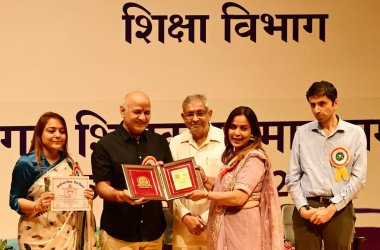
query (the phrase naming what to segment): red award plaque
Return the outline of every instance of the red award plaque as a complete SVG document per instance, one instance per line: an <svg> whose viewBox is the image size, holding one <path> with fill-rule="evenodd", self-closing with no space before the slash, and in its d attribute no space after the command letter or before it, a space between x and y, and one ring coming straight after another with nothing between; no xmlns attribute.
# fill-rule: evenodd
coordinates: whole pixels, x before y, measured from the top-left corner
<svg viewBox="0 0 380 250"><path fill-rule="evenodd" d="M197 189L204 189L198 171L195 170L195 163L194 158L187 158L185 159L166 164L162 167L157 165L153 166L146 166L122 164L123 170L128 188L129 192L131 193L131 197L135 199L143 197L148 200L169 200L182 197L187 193Z"/></svg>

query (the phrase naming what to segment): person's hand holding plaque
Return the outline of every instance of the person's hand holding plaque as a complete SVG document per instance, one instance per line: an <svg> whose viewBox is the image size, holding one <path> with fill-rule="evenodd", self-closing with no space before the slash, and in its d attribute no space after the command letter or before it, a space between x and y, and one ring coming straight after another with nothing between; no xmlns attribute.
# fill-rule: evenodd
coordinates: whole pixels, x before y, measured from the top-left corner
<svg viewBox="0 0 380 250"><path fill-rule="evenodd" d="M185 198L190 199L194 201L197 201L203 199L208 199L208 192L204 190L198 190L200 189L196 190L195 190L191 192L185 194Z"/></svg>
<svg viewBox="0 0 380 250"><path fill-rule="evenodd" d="M204 187L207 191L211 191L213 187L215 180L215 178L211 178L207 177L207 176L204 170L201 166L197 165L196 164L195 168L198 172L199 170L200 177L202 181L202 183Z"/></svg>
<svg viewBox="0 0 380 250"><path fill-rule="evenodd" d="M131 198L131 196L130 192L126 189L125 189L121 191L117 190L116 193L117 201L121 203L126 202L132 205L139 205L147 202L144 197L143 197L139 199L135 199L137 200Z"/></svg>
<svg viewBox="0 0 380 250"><path fill-rule="evenodd" d="M203 183L206 182L204 181L208 179L207 178L206 174L204 170L201 166L197 165L196 164L195 169L199 171L200 175L201 178Z"/></svg>

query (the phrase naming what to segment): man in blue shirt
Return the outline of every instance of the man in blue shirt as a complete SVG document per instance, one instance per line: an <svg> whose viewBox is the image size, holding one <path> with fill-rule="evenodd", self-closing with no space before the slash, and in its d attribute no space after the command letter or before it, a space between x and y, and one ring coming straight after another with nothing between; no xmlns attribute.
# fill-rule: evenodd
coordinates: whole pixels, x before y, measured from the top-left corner
<svg viewBox="0 0 380 250"><path fill-rule="evenodd" d="M313 83L307 92L306 96L316 120L299 127L295 135L292 145L292 149L288 172L286 178L286 183L296 207L293 214L293 225L295 236L295 249L321 249L323 239L325 249L350 249L354 231L355 215L352 201L365 185L367 165L366 135L360 127L344 121L336 112L338 106L337 91L333 84L325 81Z"/></svg>

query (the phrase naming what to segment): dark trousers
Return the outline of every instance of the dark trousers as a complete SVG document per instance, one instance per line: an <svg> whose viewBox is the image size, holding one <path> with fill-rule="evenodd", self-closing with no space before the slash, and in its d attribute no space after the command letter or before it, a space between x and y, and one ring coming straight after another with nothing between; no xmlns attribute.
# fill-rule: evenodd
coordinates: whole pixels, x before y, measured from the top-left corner
<svg viewBox="0 0 380 250"><path fill-rule="evenodd" d="M324 224L316 225L301 217L297 209L294 210L292 220L293 218L293 226L295 237L295 248L298 250L320 250L323 242L325 250L347 250L351 249L351 245L353 238L356 218L352 202L350 202L346 207L341 210L336 212L330 220ZM323 207L327 207L329 203L321 203L317 201L309 200L309 205L314 208Z"/></svg>

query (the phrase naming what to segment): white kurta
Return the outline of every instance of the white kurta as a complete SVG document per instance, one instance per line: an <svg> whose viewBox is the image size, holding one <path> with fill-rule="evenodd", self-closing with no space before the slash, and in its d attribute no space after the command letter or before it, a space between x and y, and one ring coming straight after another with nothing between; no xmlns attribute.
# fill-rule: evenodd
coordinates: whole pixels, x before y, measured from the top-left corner
<svg viewBox="0 0 380 250"><path fill-rule="evenodd" d="M221 129L214 127L210 123L210 129L207 138L199 148L188 129L187 129L182 133L174 137L170 142L170 147L173 158L173 160L178 160L194 156L197 165L201 166L205 171L206 175L210 177L216 177L223 165L221 161L221 156L225 148L224 143L224 134ZM206 223L208 219L208 215L209 201L204 199L197 201L183 198L174 200L173 209L174 218L175 216L173 231L173 248L202 247L207 247L207 229L199 236L190 233L187 228L182 222L182 217L189 213L194 216L200 216Z"/></svg>

